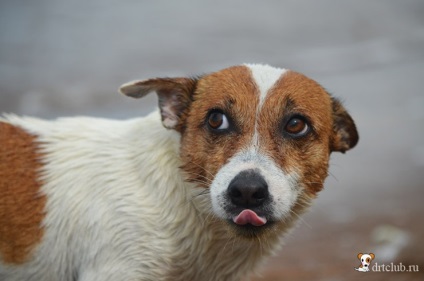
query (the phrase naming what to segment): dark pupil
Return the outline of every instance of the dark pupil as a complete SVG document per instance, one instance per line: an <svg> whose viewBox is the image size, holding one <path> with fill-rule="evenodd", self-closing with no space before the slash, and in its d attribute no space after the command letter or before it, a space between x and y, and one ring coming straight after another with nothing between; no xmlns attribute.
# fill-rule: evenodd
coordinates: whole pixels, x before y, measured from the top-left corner
<svg viewBox="0 0 424 281"><path fill-rule="evenodd" d="M290 133L298 133L302 131L304 127L305 124L304 121L298 118L294 118L290 120L286 127L286 130Z"/></svg>
<svg viewBox="0 0 424 281"><path fill-rule="evenodd" d="M212 113L209 118L209 124L212 128L216 129L216 128L220 127L223 121L223 117L222 113L214 112L216 113Z"/></svg>

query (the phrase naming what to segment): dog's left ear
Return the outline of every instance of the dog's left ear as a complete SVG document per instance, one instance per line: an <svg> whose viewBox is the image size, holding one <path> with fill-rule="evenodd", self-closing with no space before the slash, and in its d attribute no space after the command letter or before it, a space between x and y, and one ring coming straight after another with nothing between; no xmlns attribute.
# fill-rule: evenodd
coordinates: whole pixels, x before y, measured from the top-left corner
<svg viewBox="0 0 424 281"><path fill-rule="evenodd" d="M119 90L122 94L136 98L141 98L152 92L156 92L158 96L159 104L163 126L169 129L174 129L180 132L182 131L184 115L188 107L190 106L193 92L194 92L197 80L190 78L155 78L146 80L134 81L122 85Z"/></svg>
<svg viewBox="0 0 424 281"><path fill-rule="evenodd" d="M369 254L371 257L373 261L375 259L375 255L372 253Z"/></svg>
<svg viewBox="0 0 424 281"><path fill-rule="evenodd" d="M348 150L354 147L357 143L359 138L357 130L353 120L346 110L338 100L332 97L332 105L333 127L333 135L331 141L330 147L331 151L338 151L343 153Z"/></svg>

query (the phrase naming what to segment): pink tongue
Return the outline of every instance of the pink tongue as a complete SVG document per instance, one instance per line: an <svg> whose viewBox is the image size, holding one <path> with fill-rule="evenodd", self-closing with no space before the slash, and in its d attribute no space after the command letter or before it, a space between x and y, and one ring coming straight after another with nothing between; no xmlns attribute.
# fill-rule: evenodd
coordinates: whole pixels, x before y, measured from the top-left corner
<svg viewBox="0 0 424 281"><path fill-rule="evenodd" d="M234 223L238 225L243 225L250 224L254 226L260 226L265 225L267 221L266 218L258 216L255 212L249 209L244 209L240 214L233 218Z"/></svg>

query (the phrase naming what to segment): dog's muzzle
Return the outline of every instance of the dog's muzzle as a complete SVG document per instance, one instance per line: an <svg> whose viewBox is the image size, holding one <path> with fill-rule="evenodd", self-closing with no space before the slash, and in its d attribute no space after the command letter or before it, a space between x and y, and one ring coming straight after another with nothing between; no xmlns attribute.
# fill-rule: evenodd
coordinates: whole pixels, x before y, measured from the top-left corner
<svg viewBox="0 0 424 281"><path fill-rule="evenodd" d="M270 196L268 189L268 184L259 172L255 170L245 170L236 175L229 185L227 191L227 195L232 205L232 213L236 215L233 216L233 222L238 225L245 225L249 224L255 226L261 226L267 224L267 219L263 214L263 208L269 200Z"/></svg>

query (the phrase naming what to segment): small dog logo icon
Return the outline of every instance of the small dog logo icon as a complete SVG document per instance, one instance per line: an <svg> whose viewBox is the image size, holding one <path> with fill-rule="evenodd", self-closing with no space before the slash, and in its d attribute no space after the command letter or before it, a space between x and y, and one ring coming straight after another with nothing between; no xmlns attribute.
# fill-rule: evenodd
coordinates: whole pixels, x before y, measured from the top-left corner
<svg viewBox="0 0 424 281"><path fill-rule="evenodd" d="M367 272L371 270L369 269L371 261L375 258L375 255L372 253L367 254L359 253L357 256L358 258L361 262L360 266L357 268L353 268L356 270L362 272Z"/></svg>

